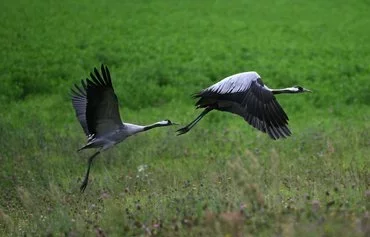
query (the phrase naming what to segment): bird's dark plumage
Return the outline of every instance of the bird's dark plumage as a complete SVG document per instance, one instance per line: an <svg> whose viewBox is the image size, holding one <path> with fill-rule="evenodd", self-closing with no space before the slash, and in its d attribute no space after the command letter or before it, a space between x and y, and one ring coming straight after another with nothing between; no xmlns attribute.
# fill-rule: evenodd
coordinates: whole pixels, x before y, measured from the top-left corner
<svg viewBox="0 0 370 237"><path fill-rule="evenodd" d="M72 103L76 113L76 115L83 129L86 136L88 136L92 133L90 133L87 125L86 116L87 98L86 91L87 87L85 81L81 79L82 88L78 86L75 83L75 88L71 88L72 96Z"/></svg>
<svg viewBox="0 0 370 237"><path fill-rule="evenodd" d="M82 87L75 85L75 89L72 89L72 103L76 111L76 114L85 133L88 136L94 135L96 137L103 135L105 131L113 131L119 128L122 124L119 111L118 100L113 88L110 74L108 68L103 65L101 67L101 75L95 67L94 69L94 73L90 73L91 79L81 80Z"/></svg>

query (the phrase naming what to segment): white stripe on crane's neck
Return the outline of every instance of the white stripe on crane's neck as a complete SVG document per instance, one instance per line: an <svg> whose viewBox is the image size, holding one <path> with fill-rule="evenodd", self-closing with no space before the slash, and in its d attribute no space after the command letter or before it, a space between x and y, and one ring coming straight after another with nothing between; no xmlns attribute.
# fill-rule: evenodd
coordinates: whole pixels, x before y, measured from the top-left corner
<svg viewBox="0 0 370 237"><path fill-rule="evenodd" d="M265 84L264 87L264 88L270 91L274 94L290 93L295 93L299 92L299 89L295 87L289 87L281 89L272 89L268 88Z"/></svg>
<svg viewBox="0 0 370 237"><path fill-rule="evenodd" d="M162 120L164 121L160 121L150 125L144 126L144 131L145 131L158 127L160 127L172 125L170 121L168 120Z"/></svg>
<svg viewBox="0 0 370 237"><path fill-rule="evenodd" d="M165 126L169 124L169 122L164 120L165 121L160 121L154 124L157 124L161 126Z"/></svg>
<svg viewBox="0 0 370 237"><path fill-rule="evenodd" d="M126 128L126 132L127 131L129 135L133 135L134 134L152 129L158 127L160 127L172 125L170 121L166 120L163 120L149 125L143 126L144 125L139 125L127 123L123 123L123 124Z"/></svg>

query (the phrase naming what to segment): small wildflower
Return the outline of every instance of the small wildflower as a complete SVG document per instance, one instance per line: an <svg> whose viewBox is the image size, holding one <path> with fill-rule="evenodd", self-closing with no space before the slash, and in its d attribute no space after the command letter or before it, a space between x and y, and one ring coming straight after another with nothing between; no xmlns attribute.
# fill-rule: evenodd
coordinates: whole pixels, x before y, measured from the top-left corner
<svg viewBox="0 0 370 237"><path fill-rule="evenodd" d="M147 168L148 166L145 164L141 165L139 165L137 169L139 173L140 172L144 172Z"/></svg>
<svg viewBox="0 0 370 237"><path fill-rule="evenodd" d="M110 194L106 192L103 192L100 197L102 199L106 199L110 198Z"/></svg>
<svg viewBox="0 0 370 237"><path fill-rule="evenodd" d="M317 212L320 208L320 201L318 200L313 200L312 203L312 211Z"/></svg>
<svg viewBox="0 0 370 237"><path fill-rule="evenodd" d="M365 193L365 197L370 200L370 190L366 190Z"/></svg>

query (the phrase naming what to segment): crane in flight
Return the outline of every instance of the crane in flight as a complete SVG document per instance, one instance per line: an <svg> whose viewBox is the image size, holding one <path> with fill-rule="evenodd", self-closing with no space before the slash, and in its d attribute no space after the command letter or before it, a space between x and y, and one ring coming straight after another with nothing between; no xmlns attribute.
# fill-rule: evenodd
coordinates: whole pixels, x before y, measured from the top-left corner
<svg viewBox="0 0 370 237"><path fill-rule="evenodd" d="M97 148L97 150L88 160L88 165L86 174L80 188L83 193L88 183L90 168L94 158L103 151L121 142L130 136L142 132L147 131L154 128L175 125L177 125L169 120L164 120L145 126L128 123L122 123L119 110L118 100L113 88L110 73L107 66L101 65L101 75L95 67L94 69L94 73L90 73L91 79L81 80L81 86L75 85L71 90L72 103L78 120L81 125L84 132L87 137L87 143L81 148L78 151L91 148Z"/></svg>
<svg viewBox="0 0 370 237"><path fill-rule="evenodd" d="M312 92L300 86L295 86L282 89L271 89L266 86L257 72L251 71L229 76L209 87L195 94L193 98L199 98L195 105L198 108L204 108L200 115L187 125L177 130L178 135L184 134L191 130L206 114L213 110L229 112L236 114L244 118L250 125L267 134L273 139L284 138L291 135L288 125L288 117L273 95L285 93L294 94L308 92Z"/></svg>

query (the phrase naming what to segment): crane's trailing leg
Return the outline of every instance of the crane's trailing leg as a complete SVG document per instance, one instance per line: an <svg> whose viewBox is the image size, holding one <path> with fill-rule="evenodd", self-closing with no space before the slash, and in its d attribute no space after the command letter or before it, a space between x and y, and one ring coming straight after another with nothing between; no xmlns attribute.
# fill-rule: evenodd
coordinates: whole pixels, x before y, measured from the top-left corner
<svg viewBox="0 0 370 237"><path fill-rule="evenodd" d="M88 179L91 165L93 160L100 152L100 150L98 151L91 156L88 161L88 168L84 179L81 186L80 187L80 191L83 192L85 191L83 190L85 190L88 183Z"/></svg>
<svg viewBox="0 0 370 237"><path fill-rule="evenodd" d="M190 128L193 128L206 114L213 110L213 108L208 107L204 110L203 110L201 114L195 119L190 123L184 127L179 129L178 131L177 129L178 134L177 134L178 136L186 133L192 129Z"/></svg>

